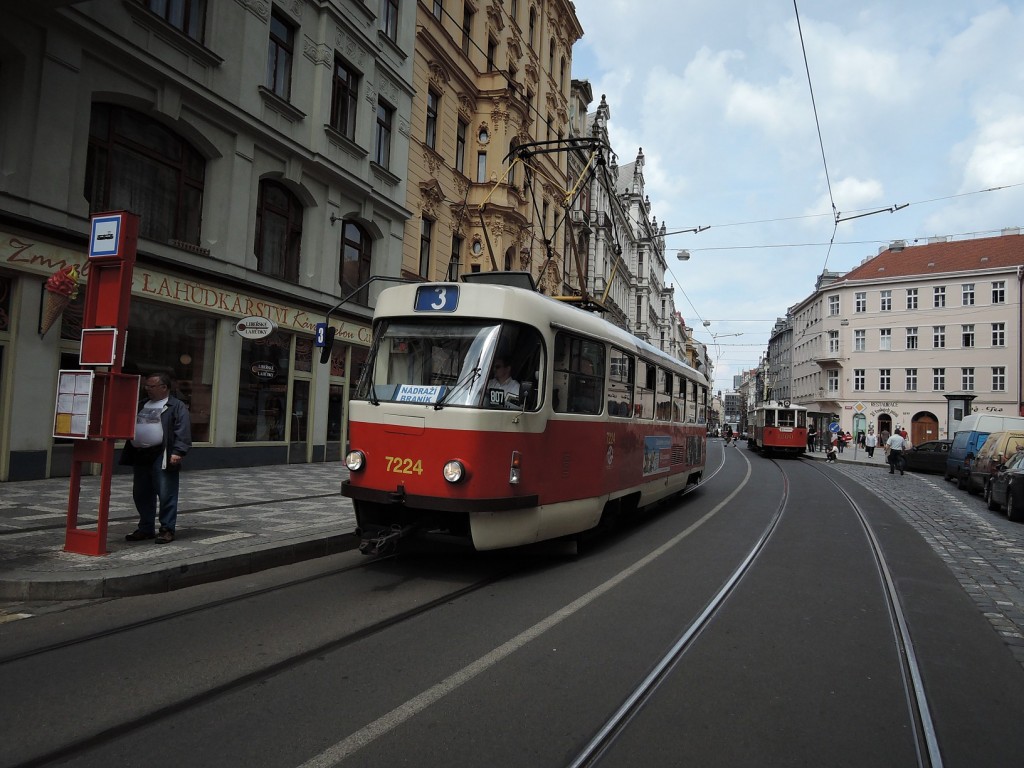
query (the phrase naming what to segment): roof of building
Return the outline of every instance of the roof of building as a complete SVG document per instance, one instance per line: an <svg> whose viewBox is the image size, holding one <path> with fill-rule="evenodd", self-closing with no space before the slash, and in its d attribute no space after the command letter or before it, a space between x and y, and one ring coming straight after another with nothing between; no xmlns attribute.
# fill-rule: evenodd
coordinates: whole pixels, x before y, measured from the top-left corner
<svg viewBox="0 0 1024 768"><path fill-rule="evenodd" d="M918 245L907 245L902 247L896 243L845 274L837 283L915 276L916 277L982 270L1013 268L1024 264L1024 236L1020 235L1018 230L1011 230L1012 233L999 236L955 241L945 240Z"/></svg>

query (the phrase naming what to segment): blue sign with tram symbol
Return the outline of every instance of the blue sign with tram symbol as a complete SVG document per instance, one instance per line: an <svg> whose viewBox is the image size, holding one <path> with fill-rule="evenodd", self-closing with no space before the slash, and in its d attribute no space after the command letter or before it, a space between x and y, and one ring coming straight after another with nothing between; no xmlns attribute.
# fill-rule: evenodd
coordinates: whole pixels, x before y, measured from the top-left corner
<svg viewBox="0 0 1024 768"><path fill-rule="evenodd" d="M457 309L459 297L459 286L450 284L439 285L421 286L416 291L414 310L418 312L453 312Z"/></svg>

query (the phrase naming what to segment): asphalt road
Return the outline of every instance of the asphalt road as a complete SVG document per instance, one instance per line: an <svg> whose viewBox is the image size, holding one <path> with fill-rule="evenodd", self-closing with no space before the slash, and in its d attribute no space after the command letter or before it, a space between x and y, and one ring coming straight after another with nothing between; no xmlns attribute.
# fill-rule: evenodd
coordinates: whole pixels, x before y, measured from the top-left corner
<svg viewBox="0 0 1024 768"><path fill-rule="evenodd" d="M4 766L25 764L189 766L565 766L702 614L777 519L761 551L604 754L601 765L924 765L902 648L897 643L883 578L863 522L876 536L906 617L943 765L1016 765L1024 751L1024 732L1016 725L1024 700L1024 669L934 540L906 517L907 504L949 515L942 479L870 477L805 461L771 461L711 442L710 465L725 463L695 491L613 534L596 538L575 558L552 546L517 552L470 554L423 549L378 563L350 553L165 595L117 600L6 625L0 645L0 688L7 692L0 704Z"/></svg>

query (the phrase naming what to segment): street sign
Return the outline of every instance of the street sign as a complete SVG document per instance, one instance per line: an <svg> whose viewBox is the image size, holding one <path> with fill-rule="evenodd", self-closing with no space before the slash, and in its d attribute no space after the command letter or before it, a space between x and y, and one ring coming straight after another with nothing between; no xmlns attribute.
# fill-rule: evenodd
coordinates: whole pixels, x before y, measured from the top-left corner
<svg viewBox="0 0 1024 768"><path fill-rule="evenodd" d="M837 422L831 422L828 426L829 431L834 434L840 433L840 424Z"/></svg>

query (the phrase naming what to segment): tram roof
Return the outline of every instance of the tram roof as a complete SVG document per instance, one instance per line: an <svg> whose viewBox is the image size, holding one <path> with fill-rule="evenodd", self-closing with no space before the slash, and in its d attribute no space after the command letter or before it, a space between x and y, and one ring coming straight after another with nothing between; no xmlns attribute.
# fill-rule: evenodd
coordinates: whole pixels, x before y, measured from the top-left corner
<svg viewBox="0 0 1024 768"><path fill-rule="evenodd" d="M657 347L592 313L535 291L513 284L503 284L498 281L468 281L463 284L444 282L402 284L384 289L378 298L373 320L414 315L413 308L417 289L426 286L455 286L472 305L468 310L461 301L459 309L453 316L527 320L537 325L540 317L546 317L551 327L562 327L606 340L636 353L684 368L693 376L707 382L706 376L683 360L671 356Z"/></svg>

